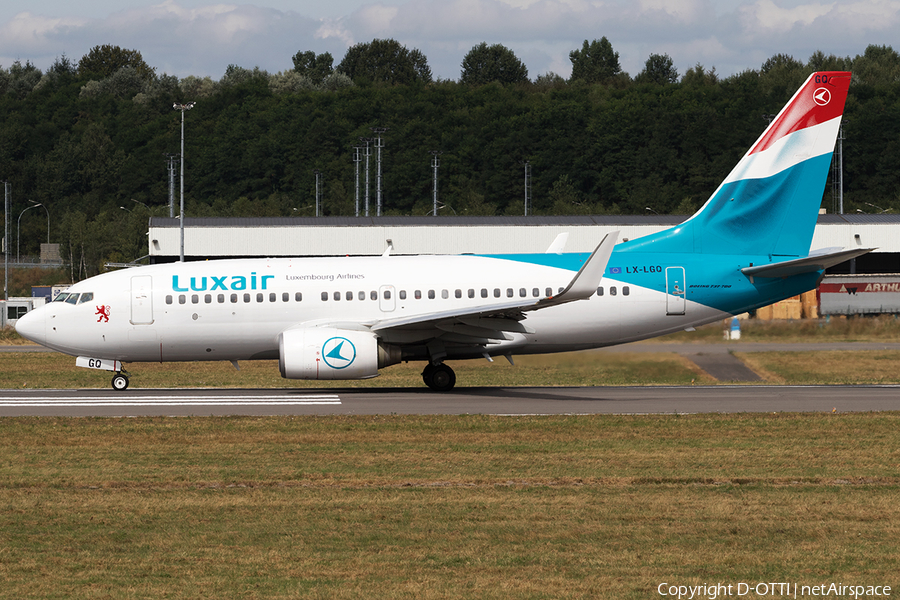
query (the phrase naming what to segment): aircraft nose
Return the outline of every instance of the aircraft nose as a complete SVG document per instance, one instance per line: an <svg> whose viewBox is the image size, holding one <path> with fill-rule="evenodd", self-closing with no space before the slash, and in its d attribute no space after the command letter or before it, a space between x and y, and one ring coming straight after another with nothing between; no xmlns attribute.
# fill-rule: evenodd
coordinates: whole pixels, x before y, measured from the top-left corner
<svg viewBox="0 0 900 600"><path fill-rule="evenodd" d="M29 312L17 320L15 327L18 334L31 341L40 344L44 344L46 340L46 311L40 308Z"/></svg>

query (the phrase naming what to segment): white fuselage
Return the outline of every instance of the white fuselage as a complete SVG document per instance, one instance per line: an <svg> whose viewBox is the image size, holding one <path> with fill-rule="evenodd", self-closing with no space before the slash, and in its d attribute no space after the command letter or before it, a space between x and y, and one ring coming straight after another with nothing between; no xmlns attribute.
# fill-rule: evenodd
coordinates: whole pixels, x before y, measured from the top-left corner
<svg viewBox="0 0 900 600"><path fill-rule="evenodd" d="M573 279L571 270L499 258L463 255L459 256L401 256L300 259L245 259L157 265L108 273L73 285L67 294L78 294L77 303L53 302L29 315L19 331L44 345L71 355L119 360L124 362L277 359L279 334L291 328L329 326L360 329L391 320L502 305L556 294ZM523 324L530 333L512 333L481 347L455 342L453 333L445 333L447 358L468 358L491 355L557 352L606 346L652 337L721 318L727 313L688 300L683 315L667 314L667 293L605 277L600 284L604 294L524 314ZM378 330L379 340L404 347L404 360L428 359L425 347L416 345L432 334L412 326Z"/></svg>

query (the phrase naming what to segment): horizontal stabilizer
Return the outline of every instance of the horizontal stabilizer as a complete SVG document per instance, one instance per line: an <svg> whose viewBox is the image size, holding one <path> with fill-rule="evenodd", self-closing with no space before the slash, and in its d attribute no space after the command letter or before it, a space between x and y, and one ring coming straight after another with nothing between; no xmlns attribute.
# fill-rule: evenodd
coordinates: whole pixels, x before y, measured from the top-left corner
<svg viewBox="0 0 900 600"><path fill-rule="evenodd" d="M742 268L741 272L749 277L782 278L822 270L870 252L875 248L864 248L838 251L812 255L799 259Z"/></svg>

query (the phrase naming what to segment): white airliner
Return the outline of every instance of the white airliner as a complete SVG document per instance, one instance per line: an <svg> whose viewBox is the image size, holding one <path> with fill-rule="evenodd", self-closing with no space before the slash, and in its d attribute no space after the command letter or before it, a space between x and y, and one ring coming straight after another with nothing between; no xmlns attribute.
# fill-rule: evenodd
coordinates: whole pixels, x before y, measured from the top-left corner
<svg viewBox="0 0 900 600"><path fill-rule="evenodd" d="M284 378L333 380L374 378L382 368L404 361L424 361L423 382L438 392L452 389L457 379L447 360L557 352L594 348L644 339L690 328L778 301L817 287L826 268L870 250L809 250L850 80L850 72L821 72L812 74L696 215L674 228L620 244L615 233L608 234L592 253L562 253L559 239L544 254L258 259L223 260L156 265L107 273L77 283L51 303L22 317L15 328L24 337L77 358L76 365L115 372L111 385L120 391L128 386L125 362L277 359Z"/></svg>

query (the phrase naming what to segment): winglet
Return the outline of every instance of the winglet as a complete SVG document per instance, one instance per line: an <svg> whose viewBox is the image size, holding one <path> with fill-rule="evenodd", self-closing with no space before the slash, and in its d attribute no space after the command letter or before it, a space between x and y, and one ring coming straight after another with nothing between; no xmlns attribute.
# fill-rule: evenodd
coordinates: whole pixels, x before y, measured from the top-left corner
<svg viewBox="0 0 900 600"><path fill-rule="evenodd" d="M539 301L529 310L534 310L588 298L595 293L605 271L618 238L619 230L607 234L579 270L564 290L558 294Z"/></svg>

